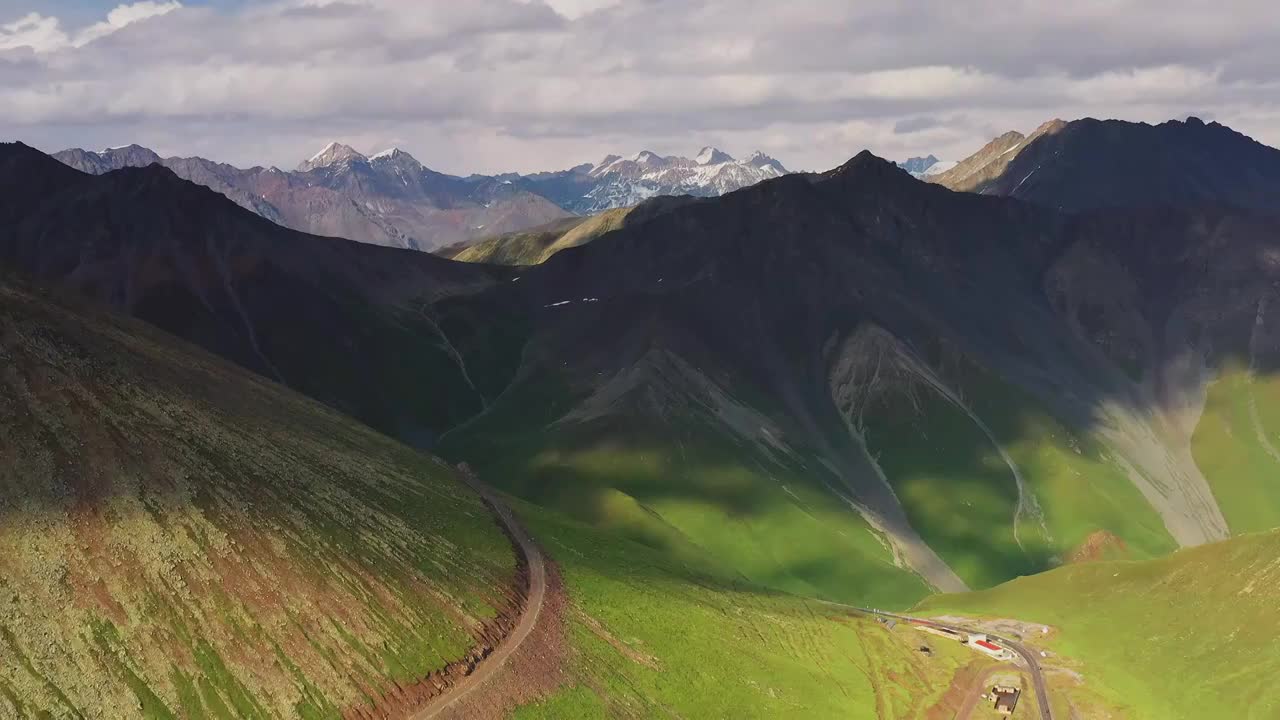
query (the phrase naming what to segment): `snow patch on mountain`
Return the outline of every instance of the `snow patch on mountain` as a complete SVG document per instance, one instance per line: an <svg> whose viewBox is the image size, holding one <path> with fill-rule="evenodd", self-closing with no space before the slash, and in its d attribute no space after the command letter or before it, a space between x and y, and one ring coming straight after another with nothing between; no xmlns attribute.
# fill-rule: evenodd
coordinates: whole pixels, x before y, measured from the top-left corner
<svg viewBox="0 0 1280 720"><path fill-rule="evenodd" d="M677 156L664 157L646 149L628 158L610 155L586 173L593 182L580 197L565 205L567 209L580 214L591 214L614 208L631 206L655 196L671 195L716 196L789 173L779 161L757 151L741 162L724 151L710 146L703 148L694 159Z"/></svg>
<svg viewBox="0 0 1280 720"><path fill-rule="evenodd" d="M735 162L734 158L726 153L716 148L708 146L703 148L695 158L695 162L699 165L716 165L728 162Z"/></svg>

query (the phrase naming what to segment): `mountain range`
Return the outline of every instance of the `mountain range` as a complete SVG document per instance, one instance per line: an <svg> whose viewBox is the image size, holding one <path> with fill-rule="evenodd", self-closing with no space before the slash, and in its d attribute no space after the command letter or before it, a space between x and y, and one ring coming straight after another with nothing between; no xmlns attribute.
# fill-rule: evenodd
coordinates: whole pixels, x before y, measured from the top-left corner
<svg viewBox="0 0 1280 720"><path fill-rule="evenodd" d="M151 316L159 324L418 442L444 432L451 454L483 466L502 459L501 477L530 477L522 465L556 446L560 473L601 442L636 449L685 447L736 467L755 492L776 493L766 478L783 474L822 496L824 506L857 508L842 521L880 533L904 565L935 588L979 587L1050 566L1099 529L1114 533L1139 555L1226 537L1232 524L1188 449L1194 428L1183 414L1206 392L1207 370L1245 356L1262 363L1267 344L1246 339L1270 290L1269 267L1250 265L1276 235L1268 221L1244 213L1206 208L1072 216L1010 200L951 193L864 153L832 173L779 177L723 197L658 203L587 245L564 250L511 283L495 269L460 266L423 256L411 263L370 253L329 260L342 245L271 228L158 168L62 179L62 197L27 182L22 190L50 200L16 204L6 252L24 267ZM358 399L323 386L307 357L351 357L351 363L395 362L398 326L368 322L387 315L419 326L441 375L433 379L371 372ZM1014 416L1037 417L1057 440L1034 440L1082 458L1040 477L1017 458L1027 442ZM953 530L933 510L939 498L963 505L966 488L984 488L988 533ZM1094 479L1070 495L1121 498L1132 508L1122 520L1103 513L1106 503L1055 520L1065 475L1077 472ZM759 570L785 588L840 594L854 591L849 570L815 576ZM421 406L396 400L402 382L456 397L410 425ZM958 444L943 467L919 466L939 423ZM851 557L879 555L828 537L816 546ZM101 215L45 216L40 207L99 206ZM766 540L750 533L724 546L733 559ZM682 493L700 492L697 465L682 475ZM635 487L627 492L643 505L658 499ZM143 262L155 242L171 257ZM1217 261L1206 269L1198 259L1212 246ZM1146 253L1156 238L1172 255ZM90 227L129 227L116 237ZM552 503L531 486L517 492ZM1099 289L1100 266L1115 276ZM324 317L314 331L300 319ZM344 306L354 298L368 318ZM121 223L126 207L139 219Z"/></svg>
<svg viewBox="0 0 1280 720"><path fill-rule="evenodd" d="M73 148L53 154L55 158L85 173L100 174L124 168L161 164L183 178L221 192L241 206L279 224L308 233L341 237L368 243L427 251L536 227L565 218L634 205L647 198L663 195L714 196L787 173L780 162L758 152L741 162L714 148L705 148L695 160L641 152L628 160L612 155L596 166L584 165L563 172L460 177L434 172L399 148L365 156L347 145L332 143L291 171L258 167L243 169L200 158L163 158L145 147L130 145L96 152Z"/></svg>
<svg viewBox="0 0 1280 720"><path fill-rule="evenodd" d="M135 145L98 152L69 150L54 154L57 159L81 171L95 174L123 168L160 164L182 177L220 192L238 204L280 225L310 233L348 238L367 243L429 251L437 247L485 235L511 231L565 217L570 214L539 195L516 188L510 182L479 176L464 179L434 172L403 151L392 150L367 157L344 145L333 143L289 173L273 167L242 169L199 158L161 158L150 150Z"/></svg>
<svg viewBox="0 0 1280 720"><path fill-rule="evenodd" d="M1209 717L1220 708L1221 696L1156 697L1168 678L1143 679L1147 662L1187 645L1223 648L1220 636L1186 622L1125 645L1123 664L1113 645L1066 634L1108 630L1044 600L1071 584L1115 582L1120 595L1095 591L1140 626L1160 614L1135 612L1132 598L1159 596L1167 605L1199 575L1182 569L1220 562L1270 578L1275 537L1236 539L1207 554L1176 551L1280 527L1275 438L1280 429L1280 222L1267 198L1280 197L1279 152L1222 126L1191 120L1157 125L1090 120L1048 123L1029 136L1010 133L926 182L866 151L827 173L780 175L715 197L654 198L591 222L572 218L482 248L482 260L511 261L521 267L459 263L423 253L364 245L290 230L159 165L86 175L23 145L0 145L0 264L44 284L139 318L416 446L469 466L516 499L569 569L571 596L604 617L576 625L587 664L614 651L661 679L664 666L649 651L680 657L661 637L754 610L722 599L741 588L875 607L909 607L939 592L994 591L927 601L923 608L1048 613L1062 621L1063 653L1108 671L1106 700L1133 686L1139 717ZM733 164L711 148L693 162L643 153L539 180L566 188L597 171L631 186ZM689 700L607 665L593 697L647 710ZM366 158L334 145L299 169L301 175L341 174L396 157ZM1223 675L1265 694L1273 666L1262 648ZM1253 618L1275 603L1274 588L1238 578L1222 595L1239 596ZM59 342L33 333L29 356L79 357ZM1100 558L1126 561L1108 571L1052 569ZM713 675L739 659L736 644L707 666ZM799 621L766 611L759 630ZM825 625L807 631L803 649L834 631ZM625 641L603 628L628 627Z"/></svg>

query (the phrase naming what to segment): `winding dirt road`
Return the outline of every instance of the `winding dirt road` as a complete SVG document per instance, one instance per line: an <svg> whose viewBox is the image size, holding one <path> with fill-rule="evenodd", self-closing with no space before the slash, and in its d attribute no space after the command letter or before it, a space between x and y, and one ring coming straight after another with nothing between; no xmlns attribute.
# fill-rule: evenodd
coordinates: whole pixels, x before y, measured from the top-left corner
<svg viewBox="0 0 1280 720"><path fill-rule="evenodd" d="M440 717L460 701L492 679L536 627L542 611L547 589L547 576L544 555L511 511L495 492L472 474L465 471L460 474L488 505L498 521L507 531L523 555L528 568L529 586L526 601L517 625L489 656L483 659L472 672L447 691L410 716L410 720L431 720Z"/></svg>

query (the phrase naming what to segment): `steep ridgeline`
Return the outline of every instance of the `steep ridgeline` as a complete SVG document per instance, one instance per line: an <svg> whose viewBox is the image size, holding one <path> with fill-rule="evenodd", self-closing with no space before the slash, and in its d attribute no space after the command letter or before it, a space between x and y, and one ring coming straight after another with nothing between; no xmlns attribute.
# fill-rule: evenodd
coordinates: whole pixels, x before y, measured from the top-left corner
<svg viewBox="0 0 1280 720"><path fill-rule="evenodd" d="M505 381L510 369L463 365L452 328L432 315L429 303L445 295L474 292L502 279L498 270L448 262L432 255L306 235L281 227L240 208L214 191L181 179L164 167L127 168L98 176L84 175L24 145L0 146L0 262L40 280L101 300L402 438L420 444L482 409Z"/></svg>
<svg viewBox="0 0 1280 720"><path fill-rule="evenodd" d="M1270 387L1280 329L1274 308L1280 271L1280 224L1262 217L1227 210L1142 210L1066 215L1011 200L950 192L865 153L825 176L788 176L715 199L689 201L635 220L589 244L562 251L518 280L481 293L488 305L525 309L528 333L517 378L482 416L445 436L441 452L474 462L515 493L676 553L687 544L709 551L753 580L785 589L842 598L904 598L923 591L899 571L907 568L940 590L987 586L1085 555L1098 536L1119 538L1125 557L1150 557L1280 519L1280 499L1273 478L1280 461L1257 447L1258 472L1243 476L1220 464L1209 474L1206 452L1222 453L1221 437L1203 438L1202 410L1217 418L1213 379L1249 367L1236 390ZM1249 446L1280 428L1259 401L1256 434L1217 432ZM444 300L455 313L476 299Z"/></svg>
<svg viewBox="0 0 1280 720"><path fill-rule="evenodd" d="M947 172L928 176L929 180L956 190L1013 197L1069 211L1109 207L1220 205L1275 211L1280 193L1280 152L1216 122L1207 124L1194 117L1183 122L1171 121L1154 126L1115 120L1051 121L1026 138L1017 132L1005 134Z"/></svg>
<svg viewBox="0 0 1280 720"><path fill-rule="evenodd" d="M0 685L0 718L387 717L415 707L513 625L522 588L512 547L481 500L441 464L324 407L142 323L88 307L82 300L56 300L0 273Z"/></svg>
<svg viewBox="0 0 1280 720"><path fill-rule="evenodd" d="M148 149L132 146L93 152L76 149L57 153L53 157L85 173L99 174L123 168L162 164L180 177L211 188L257 214L292 229L315 234L342 237L372 244L428 251L457 242L537 226L570 215L542 196L518 189L510 182L479 176L464 179L432 171L403 151L395 149L367 157L347 146L333 143L292 172L258 167L242 169L196 157L163 159Z"/></svg>

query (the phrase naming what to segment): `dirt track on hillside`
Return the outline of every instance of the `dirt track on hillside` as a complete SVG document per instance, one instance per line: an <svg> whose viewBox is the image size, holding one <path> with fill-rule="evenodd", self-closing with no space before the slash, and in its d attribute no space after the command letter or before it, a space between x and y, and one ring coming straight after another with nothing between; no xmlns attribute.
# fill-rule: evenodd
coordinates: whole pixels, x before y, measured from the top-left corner
<svg viewBox="0 0 1280 720"><path fill-rule="evenodd" d="M491 681L536 629L542 616L548 593L547 563L541 551L504 502L489 488L465 470L463 476L476 492L482 497L523 557L523 565L527 569L528 587L524 605L517 624L507 636L501 640L496 649L477 664L470 673L456 682L443 693L429 701L426 706L410 715L411 720L433 720L438 718L455 716L471 698L472 693ZM469 717L475 717L474 711L465 713Z"/></svg>

